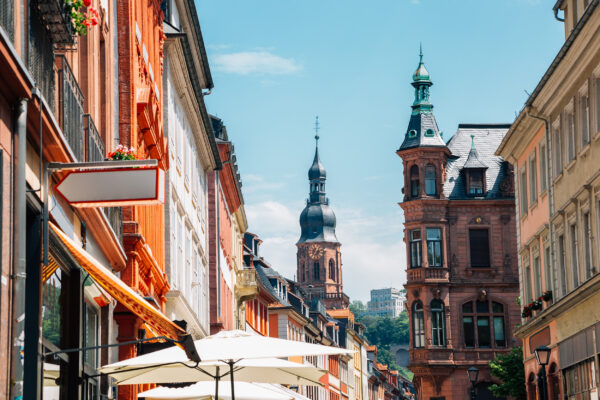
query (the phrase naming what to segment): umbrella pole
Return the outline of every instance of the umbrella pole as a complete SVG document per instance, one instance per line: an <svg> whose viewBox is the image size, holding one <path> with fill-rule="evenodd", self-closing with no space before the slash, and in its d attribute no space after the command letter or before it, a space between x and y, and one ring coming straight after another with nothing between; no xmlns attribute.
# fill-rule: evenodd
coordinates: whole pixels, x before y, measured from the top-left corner
<svg viewBox="0 0 600 400"><path fill-rule="evenodd" d="M215 392L215 400L219 400L219 386L220 374L219 369L220 369L217 365L216 370L216 374L215 379L216 383Z"/></svg>
<svg viewBox="0 0 600 400"><path fill-rule="evenodd" d="M234 374L233 367L234 363L233 360L229 360L230 373L231 389L231 399L234 400L235 400L234 387Z"/></svg>

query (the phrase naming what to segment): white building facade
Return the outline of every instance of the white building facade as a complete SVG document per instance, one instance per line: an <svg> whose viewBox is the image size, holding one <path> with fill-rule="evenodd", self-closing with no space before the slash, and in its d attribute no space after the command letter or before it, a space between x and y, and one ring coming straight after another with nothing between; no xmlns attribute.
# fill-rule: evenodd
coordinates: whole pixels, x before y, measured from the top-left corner
<svg viewBox="0 0 600 400"><path fill-rule="evenodd" d="M371 299L368 303L368 312L370 315L394 318L398 317L404 309L405 291L400 289L392 288L384 288L382 289L375 289L371 290Z"/></svg>

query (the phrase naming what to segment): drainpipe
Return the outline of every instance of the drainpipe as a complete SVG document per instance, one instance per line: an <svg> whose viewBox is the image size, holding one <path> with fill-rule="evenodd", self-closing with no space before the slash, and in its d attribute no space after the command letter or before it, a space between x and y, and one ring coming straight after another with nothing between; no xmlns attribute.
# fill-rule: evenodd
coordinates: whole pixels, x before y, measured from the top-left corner
<svg viewBox="0 0 600 400"><path fill-rule="evenodd" d="M17 142L13 146L15 160L14 171L13 196L13 218L14 222L13 245L13 272L12 276L13 282L13 305L12 322L13 326L12 339L13 352L12 359L12 385L11 394L12 398L17 399L22 396L24 375L22 351L24 350L25 336L25 305L26 277L26 172L26 139L27 111L28 99L22 98L17 103L15 109L15 118L16 122L14 136Z"/></svg>
<svg viewBox="0 0 600 400"><path fill-rule="evenodd" d="M550 129L550 124L548 118L542 115L535 115L530 112L532 106L527 106L525 109L527 116L544 122L546 134L546 160L547 158L546 167L546 175L548 191L548 217L550 253L553 260L555 260L555 251L554 228L552 222L552 217L554 213L554 192L552 168L553 162L552 156L553 152L552 141L552 135ZM552 284L553 286L551 289L556 298L557 292L557 287L556 261L551 266L553 278Z"/></svg>

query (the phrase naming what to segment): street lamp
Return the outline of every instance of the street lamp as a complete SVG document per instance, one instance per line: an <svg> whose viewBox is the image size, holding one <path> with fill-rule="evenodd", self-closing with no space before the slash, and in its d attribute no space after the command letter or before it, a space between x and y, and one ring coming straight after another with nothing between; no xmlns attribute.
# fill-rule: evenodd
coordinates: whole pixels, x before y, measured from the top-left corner
<svg viewBox="0 0 600 400"><path fill-rule="evenodd" d="M469 379L471 383L471 400L475 400L476 399L475 386L476 381L477 383L479 371L478 369L474 367L470 367L467 371Z"/></svg>
<svg viewBox="0 0 600 400"><path fill-rule="evenodd" d="M547 400L548 398L547 389L546 368L545 368L549 361L550 354L551 350L546 346L540 346L535 349L534 353L538 363L542 368L541 372L542 388L542 400Z"/></svg>

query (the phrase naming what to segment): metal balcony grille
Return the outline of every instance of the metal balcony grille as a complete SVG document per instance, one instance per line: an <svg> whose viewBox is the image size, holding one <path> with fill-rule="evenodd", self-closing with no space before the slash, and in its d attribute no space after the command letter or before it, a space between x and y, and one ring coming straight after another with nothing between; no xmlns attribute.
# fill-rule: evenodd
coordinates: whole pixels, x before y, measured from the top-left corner
<svg viewBox="0 0 600 400"><path fill-rule="evenodd" d="M118 240L121 245L123 240L122 221L122 211L121 207L107 207L103 209L103 210L108 220L110 225L115 233Z"/></svg>
<svg viewBox="0 0 600 400"><path fill-rule="evenodd" d="M53 43L62 47L68 47L75 44L75 34L72 22L64 0L33 0L32 3L34 8L36 8L47 30L49 36Z"/></svg>
<svg viewBox="0 0 600 400"><path fill-rule="evenodd" d="M14 0L0 0L0 25L3 29L8 35L11 41L14 41Z"/></svg>
<svg viewBox="0 0 600 400"><path fill-rule="evenodd" d="M63 134L75 156L76 160L81 161L85 159L84 135L83 124L83 108L84 98L71 69L65 57L61 55L57 57L58 79L59 93L58 100L58 113L59 121Z"/></svg>
<svg viewBox="0 0 600 400"><path fill-rule="evenodd" d="M86 149L86 161L90 162L94 162L103 161L105 158L105 146L103 141L98 131L90 114L84 114L83 118L84 120L84 133Z"/></svg>
<svg viewBox="0 0 600 400"><path fill-rule="evenodd" d="M27 60L28 68L36 84L41 91L42 95L53 111L55 111L55 89L54 56L53 45L41 21L36 9L32 6L29 13L27 53Z"/></svg>

